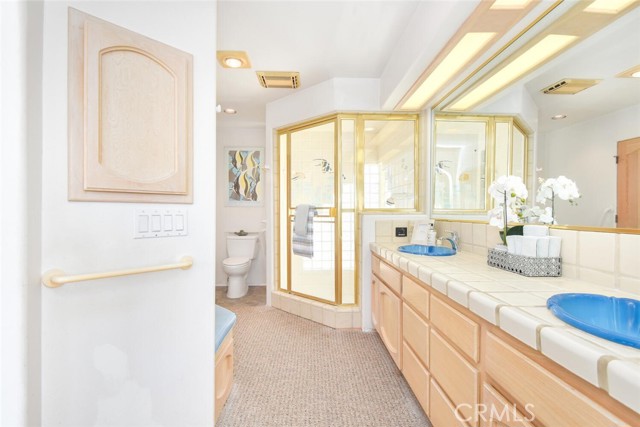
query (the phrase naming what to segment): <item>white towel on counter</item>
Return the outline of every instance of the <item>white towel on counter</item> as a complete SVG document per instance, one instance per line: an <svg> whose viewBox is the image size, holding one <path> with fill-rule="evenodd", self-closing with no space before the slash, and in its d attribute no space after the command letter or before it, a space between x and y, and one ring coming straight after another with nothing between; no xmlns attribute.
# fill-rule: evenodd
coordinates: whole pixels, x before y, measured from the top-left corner
<svg viewBox="0 0 640 427"><path fill-rule="evenodd" d="M549 246L550 240L548 236L543 236L545 237L540 237L537 241L537 257L541 258L545 258L549 257Z"/></svg>
<svg viewBox="0 0 640 427"><path fill-rule="evenodd" d="M560 257L561 251L561 237L555 236L549 236L549 257L551 257L555 258Z"/></svg>
<svg viewBox="0 0 640 427"><path fill-rule="evenodd" d="M317 211L315 207L310 205L298 205L296 208L292 238L292 250L294 254L309 258L313 258L314 251L313 242L313 226L314 218L317 214ZM302 223L304 218L304 227L297 227L298 223ZM304 231L304 234L299 234L298 231Z"/></svg>
<svg viewBox="0 0 640 427"><path fill-rule="evenodd" d="M521 255L528 257L537 257L537 240L540 238L536 236L522 236L522 250Z"/></svg>

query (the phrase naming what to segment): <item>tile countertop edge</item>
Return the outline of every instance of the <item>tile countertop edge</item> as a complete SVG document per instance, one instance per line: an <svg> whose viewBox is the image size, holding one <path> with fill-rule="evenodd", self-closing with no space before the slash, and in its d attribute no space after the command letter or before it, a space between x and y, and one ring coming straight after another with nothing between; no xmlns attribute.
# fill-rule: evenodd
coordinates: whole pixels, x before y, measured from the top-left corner
<svg viewBox="0 0 640 427"><path fill-rule="evenodd" d="M461 252L443 262L442 257L428 257L398 252L395 243L370 243L370 250L408 274L415 275L400 266L412 265L412 270L428 269L436 276L438 285L433 287L455 302L464 306L472 312L498 327L516 339L537 350L558 364L597 387L606 390L609 395L640 414L640 398L633 400L627 396L640 396L640 383L618 380L618 378L640 378L640 350L624 346L623 350L617 350L618 344L605 342L601 338L582 335L582 339L560 340L551 340L547 337L565 336L566 331L581 331L567 324L553 323L523 311L522 307L539 306L540 297L525 290L515 289L505 284L505 297L503 301L495 290L485 291L473 288L473 280L462 280L451 276L442 270L452 271L452 266L469 269L468 275L476 274L479 280L486 281L488 277L497 283L511 279L516 282L525 280L522 276L487 266L485 256ZM593 284L572 279L562 279L571 284L570 289L564 290L560 287L549 286L546 290L543 285L548 284L548 278L527 278L527 282L539 280L543 291L550 293L562 293L578 291L583 282L586 292L595 293ZM518 304L518 299L526 300L530 294L532 304ZM609 294L613 289L602 287L602 293ZM613 370L615 378L608 379Z"/></svg>

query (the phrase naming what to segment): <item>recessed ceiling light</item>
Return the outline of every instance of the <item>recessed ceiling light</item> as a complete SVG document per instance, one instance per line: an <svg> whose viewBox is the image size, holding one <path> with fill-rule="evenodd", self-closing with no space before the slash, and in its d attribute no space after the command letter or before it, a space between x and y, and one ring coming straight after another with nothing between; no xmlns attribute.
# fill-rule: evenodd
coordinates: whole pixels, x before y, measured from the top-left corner
<svg viewBox="0 0 640 427"><path fill-rule="evenodd" d="M249 59L245 51L217 51L217 57L218 61L222 67L227 68L250 68L251 66Z"/></svg>
<svg viewBox="0 0 640 427"><path fill-rule="evenodd" d="M554 120L559 120L563 119L567 117L565 114L559 114L552 116L551 119Z"/></svg>
<svg viewBox="0 0 640 427"><path fill-rule="evenodd" d="M237 112L238 111L232 108L225 108L223 111L224 113L229 114L236 114Z"/></svg>
<svg viewBox="0 0 640 427"><path fill-rule="evenodd" d="M374 131L375 131L375 128L373 127L365 127L365 131L369 132Z"/></svg>
<svg viewBox="0 0 640 427"><path fill-rule="evenodd" d="M640 65L637 65L621 73L620 73L615 77L632 78L640 78Z"/></svg>
<svg viewBox="0 0 640 427"><path fill-rule="evenodd" d="M228 67L233 68L239 68L243 65L243 61L237 58L232 57L224 59L224 62Z"/></svg>

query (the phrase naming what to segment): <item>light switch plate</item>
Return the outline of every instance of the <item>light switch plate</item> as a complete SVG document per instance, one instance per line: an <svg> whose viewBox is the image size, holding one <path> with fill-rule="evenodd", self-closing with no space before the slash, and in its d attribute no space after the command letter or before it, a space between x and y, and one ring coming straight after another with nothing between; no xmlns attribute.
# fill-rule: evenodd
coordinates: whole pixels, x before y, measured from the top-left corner
<svg viewBox="0 0 640 427"><path fill-rule="evenodd" d="M168 209L162 208L160 209L139 209L135 211L134 218L134 238L154 238L161 237L184 236L188 235L187 220L187 213L186 209Z"/></svg>

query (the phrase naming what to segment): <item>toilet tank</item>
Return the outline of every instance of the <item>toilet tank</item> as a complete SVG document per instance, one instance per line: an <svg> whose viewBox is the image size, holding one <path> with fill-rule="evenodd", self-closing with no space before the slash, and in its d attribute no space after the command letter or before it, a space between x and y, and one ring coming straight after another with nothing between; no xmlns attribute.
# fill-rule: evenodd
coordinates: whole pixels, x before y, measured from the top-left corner
<svg viewBox="0 0 640 427"><path fill-rule="evenodd" d="M258 234L250 233L245 236L239 236L232 233L227 235L227 252L229 257L238 257L254 259L256 258L258 246Z"/></svg>

